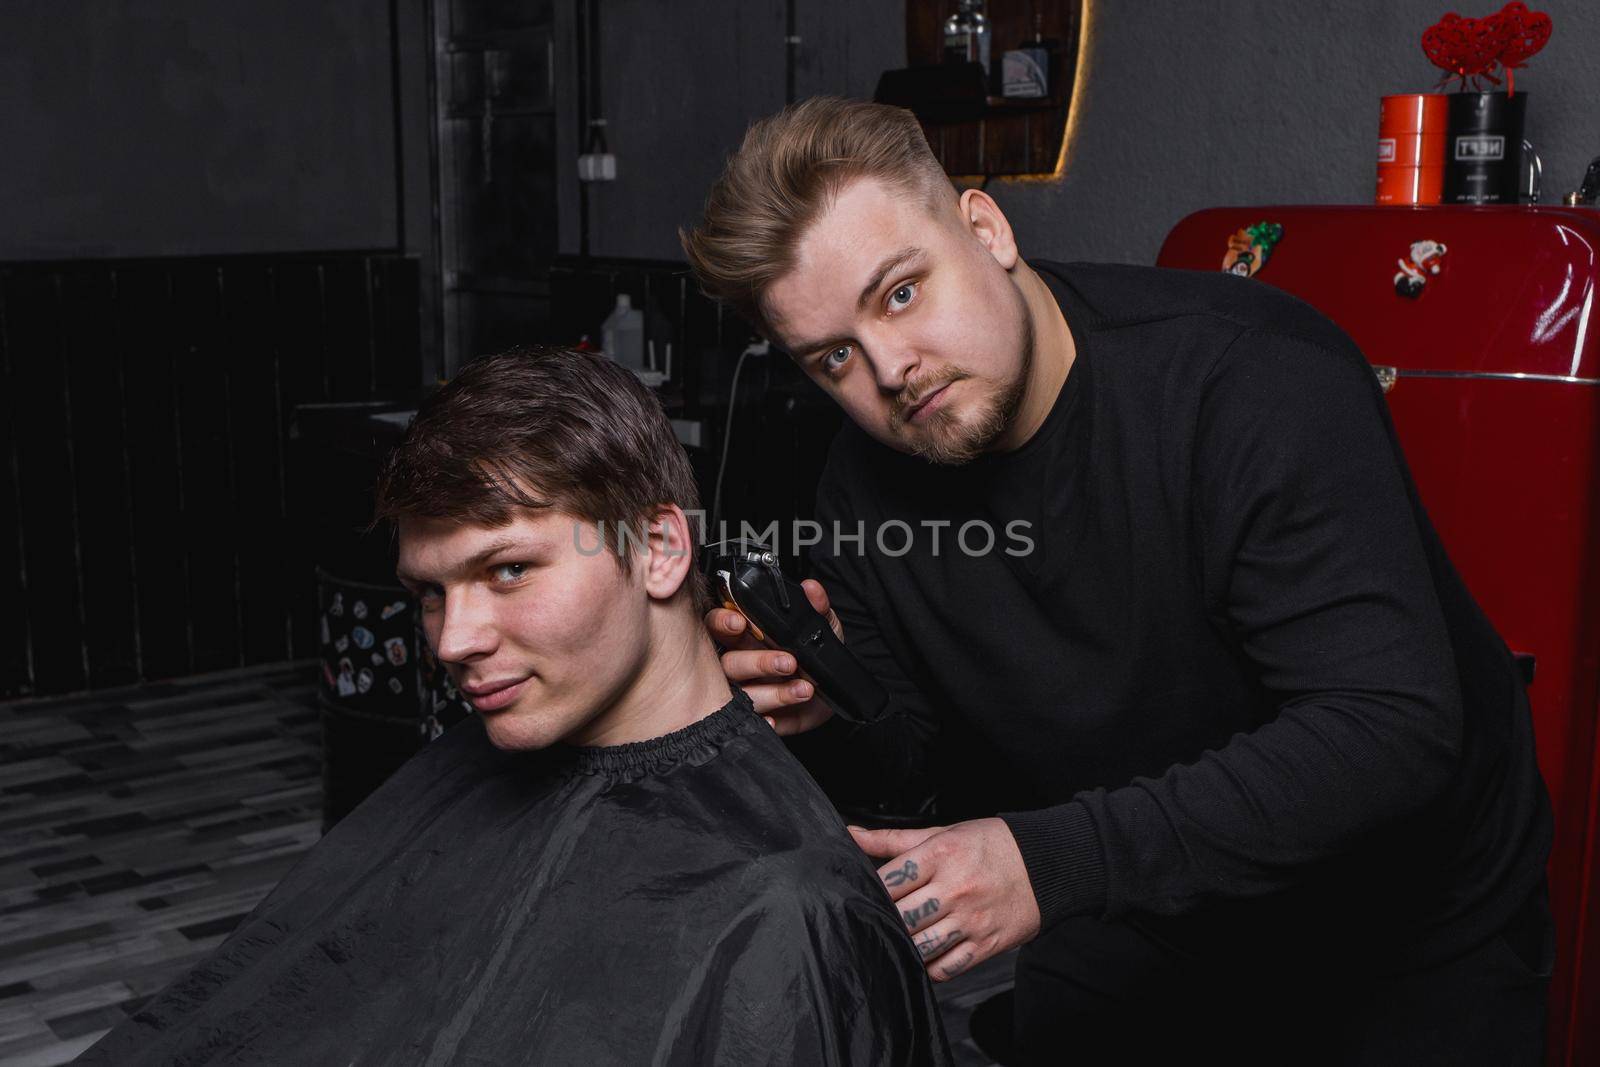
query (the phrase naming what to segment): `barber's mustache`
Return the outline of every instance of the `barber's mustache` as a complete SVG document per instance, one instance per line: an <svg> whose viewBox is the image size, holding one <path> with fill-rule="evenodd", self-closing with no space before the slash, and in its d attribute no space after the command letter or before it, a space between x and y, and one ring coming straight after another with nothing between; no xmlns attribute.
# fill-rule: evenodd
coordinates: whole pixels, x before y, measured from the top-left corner
<svg viewBox="0 0 1600 1067"><path fill-rule="evenodd" d="M905 422L908 414L933 393L947 385L968 376L955 368L950 368L906 384L896 396L893 402L892 415L896 424Z"/></svg>

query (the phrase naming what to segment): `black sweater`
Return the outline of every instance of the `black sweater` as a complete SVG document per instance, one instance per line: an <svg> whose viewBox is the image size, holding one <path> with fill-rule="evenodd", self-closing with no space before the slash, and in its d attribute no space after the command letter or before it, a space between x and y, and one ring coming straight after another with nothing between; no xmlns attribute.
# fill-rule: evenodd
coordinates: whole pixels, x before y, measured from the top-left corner
<svg viewBox="0 0 1600 1067"><path fill-rule="evenodd" d="M825 728L884 789L938 788L940 820L1007 811L1046 926L1068 915L1134 916L1200 946L1245 928L1262 937L1319 937L1327 950L1383 945L1383 965L1402 967L1445 957L1492 935L1540 882L1552 832L1523 689L1510 654L1454 573L1414 492L1373 373L1349 338L1312 309L1267 285L1222 274L1034 263L1060 303L1078 348L1075 363L1045 423L1022 448L949 469L889 450L849 424L835 442L819 492L819 520L865 526L864 551L826 536L813 561L841 616L848 643L892 689L898 713L879 726Z"/></svg>

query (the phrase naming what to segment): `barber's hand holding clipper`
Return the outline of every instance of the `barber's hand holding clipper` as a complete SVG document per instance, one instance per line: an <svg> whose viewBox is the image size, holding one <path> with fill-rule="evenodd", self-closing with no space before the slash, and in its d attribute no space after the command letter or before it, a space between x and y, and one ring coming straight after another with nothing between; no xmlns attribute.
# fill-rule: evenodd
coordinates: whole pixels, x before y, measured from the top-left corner
<svg viewBox="0 0 1600 1067"><path fill-rule="evenodd" d="M748 693L755 707L780 735L794 735L814 728L831 718L834 710L818 696L815 684L799 666L794 656L755 636L743 613L727 608L714 608L705 615L706 627L715 641L727 651L720 657L725 676ZM812 607L827 620L835 635L843 640L843 630L822 585L812 578L800 583Z"/></svg>
<svg viewBox="0 0 1600 1067"><path fill-rule="evenodd" d="M1040 931L1041 917L1021 853L1008 826L996 817L941 827L901 830L848 829L859 847L870 857L883 861L877 872L895 903L933 980L948 980L988 958L1032 939ZM791 654L756 636L750 623L740 611L721 607L708 612L705 622L711 634L725 650L721 660L725 675L746 690L757 709L781 736L813 729L835 714ZM801 585L809 602L842 642L844 633L821 583L808 579Z"/></svg>

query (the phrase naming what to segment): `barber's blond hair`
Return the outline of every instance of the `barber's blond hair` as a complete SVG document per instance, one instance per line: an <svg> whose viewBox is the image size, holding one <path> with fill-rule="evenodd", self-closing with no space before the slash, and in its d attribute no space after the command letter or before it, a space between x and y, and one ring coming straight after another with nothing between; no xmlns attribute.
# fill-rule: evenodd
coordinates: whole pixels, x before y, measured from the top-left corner
<svg viewBox="0 0 1600 1067"><path fill-rule="evenodd" d="M797 245L808 227L823 213L844 185L858 178L874 178L926 200L935 209L954 202L954 187L933 154L913 113L886 105L828 97L814 97L752 124L708 195L702 223L678 232L692 271L706 294L727 304L764 335L774 336L762 303L767 287L792 269Z"/></svg>

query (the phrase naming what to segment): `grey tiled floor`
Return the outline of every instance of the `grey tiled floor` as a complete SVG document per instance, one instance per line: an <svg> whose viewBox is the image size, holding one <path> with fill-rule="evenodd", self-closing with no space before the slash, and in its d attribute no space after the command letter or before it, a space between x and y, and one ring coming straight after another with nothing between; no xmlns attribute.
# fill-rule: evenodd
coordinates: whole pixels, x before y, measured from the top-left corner
<svg viewBox="0 0 1600 1067"><path fill-rule="evenodd" d="M215 947L319 837L321 812L321 748L311 666L286 665L77 697L0 704L0 1067L32 1067L66 1062ZM974 1005L1010 985L1013 962L1006 955L936 989L961 1067L984 1067L991 1063L967 1038L967 1019Z"/></svg>
<svg viewBox="0 0 1600 1067"><path fill-rule="evenodd" d="M72 698L0 704L0 1064L15 1066L63 1063L211 950L319 837L321 799L319 726L309 667L283 666Z"/></svg>

